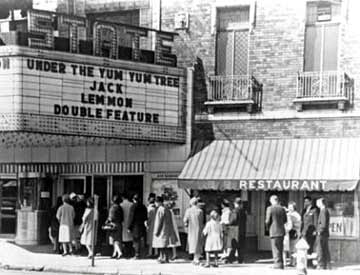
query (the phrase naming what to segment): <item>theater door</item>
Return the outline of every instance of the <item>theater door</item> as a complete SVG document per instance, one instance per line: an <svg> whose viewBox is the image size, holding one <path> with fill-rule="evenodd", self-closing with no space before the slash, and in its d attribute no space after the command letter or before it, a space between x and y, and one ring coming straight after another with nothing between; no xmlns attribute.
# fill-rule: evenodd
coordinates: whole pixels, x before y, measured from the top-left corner
<svg viewBox="0 0 360 275"><path fill-rule="evenodd" d="M16 179L0 179L0 234L16 234L16 208L18 192L18 185Z"/></svg>

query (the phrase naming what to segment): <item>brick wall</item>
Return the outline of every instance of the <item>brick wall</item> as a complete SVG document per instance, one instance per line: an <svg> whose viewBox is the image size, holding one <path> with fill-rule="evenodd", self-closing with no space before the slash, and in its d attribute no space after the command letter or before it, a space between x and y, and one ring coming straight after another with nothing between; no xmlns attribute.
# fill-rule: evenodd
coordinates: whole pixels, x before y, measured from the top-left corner
<svg viewBox="0 0 360 275"><path fill-rule="evenodd" d="M263 112L278 110L294 110L293 100L296 94L296 87L297 73L302 71L303 67L304 39L306 7L306 0L293 1L283 0L256 0L256 16L255 25L250 35L250 71L263 85L264 92L263 103ZM196 71L194 75L203 75L214 74L215 62L215 35L212 31L211 14L216 1L188 0L186 1L164 1L162 8L162 28L168 30L174 31L174 16L179 11L189 12L190 18L190 27L188 31L180 30L174 48L179 60L179 66L189 66L200 63L203 71ZM360 21L356 11L359 4L356 0L343 1L345 19L342 26L342 37L340 41L340 69L344 69L351 76L355 78L357 92L360 80L360 38L358 25ZM204 85L206 82L196 87L194 94L195 113L202 113L206 111L203 107L203 103L206 98L207 89ZM359 108L360 98L356 92L354 109ZM222 5L233 4L235 1L221 1ZM244 0L236 2L239 4L252 2Z"/></svg>
<svg viewBox="0 0 360 275"><path fill-rule="evenodd" d="M278 119L264 119L260 120L256 119L246 120L241 120L214 122L207 122L195 123L193 127L193 139L264 139L287 138L309 138L320 137L324 138L333 137L360 137L360 117L348 117L346 118L325 118Z"/></svg>

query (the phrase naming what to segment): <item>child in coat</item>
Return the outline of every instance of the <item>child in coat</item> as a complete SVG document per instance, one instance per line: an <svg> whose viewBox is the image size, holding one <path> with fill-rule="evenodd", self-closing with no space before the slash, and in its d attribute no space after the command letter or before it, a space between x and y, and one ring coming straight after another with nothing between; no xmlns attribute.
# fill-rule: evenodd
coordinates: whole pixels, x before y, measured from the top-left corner
<svg viewBox="0 0 360 275"><path fill-rule="evenodd" d="M218 213L214 210L210 212L210 220L207 222L203 231L203 234L206 238L205 246L206 258L206 263L203 267L210 267L210 253L214 253L215 258L213 267L218 267L218 253L222 250L223 246L223 239L222 226L219 221L219 217Z"/></svg>

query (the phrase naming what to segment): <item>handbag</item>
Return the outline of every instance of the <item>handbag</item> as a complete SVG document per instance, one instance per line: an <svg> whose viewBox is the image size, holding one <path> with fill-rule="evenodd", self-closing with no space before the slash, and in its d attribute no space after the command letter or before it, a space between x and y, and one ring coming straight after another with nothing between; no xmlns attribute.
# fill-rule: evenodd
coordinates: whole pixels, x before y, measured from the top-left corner
<svg viewBox="0 0 360 275"><path fill-rule="evenodd" d="M102 227L103 230L106 231L115 231L117 228L116 224L112 222L107 221Z"/></svg>
<svg viewBox="0 0 360 275"><path fill-rule="evenodd" d="M298 238L298 234L296 230L292 229L289 231L289 238L292 240L294 240Z"/></svg>

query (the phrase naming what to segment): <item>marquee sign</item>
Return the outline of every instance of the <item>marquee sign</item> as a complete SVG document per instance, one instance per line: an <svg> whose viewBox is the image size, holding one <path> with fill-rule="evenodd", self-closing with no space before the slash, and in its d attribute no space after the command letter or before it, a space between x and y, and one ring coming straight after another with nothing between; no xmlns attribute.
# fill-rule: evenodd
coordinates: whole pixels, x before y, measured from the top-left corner
<svg viewBox="0 0 360 275"><path fill-rule="evenodd" d="M118 66L103 66L23 56L14 56L0 59L0 79L4 88L0 91L1 102L0 106L2 114L16 114L29 115L38 121L37 126L32 122L32 127L39 131L62 133L75 133L77 128L80 135L150 140L167 141L184 141L184 135L184 75L165 74L147 70L140 70L124 69Z"/></svg>
<svg viewBox="0 0 360 275"><path fill-rule="evenodd" d="M93 54L97 56L104 56L114 59L119 59L119 46L129 46L132 50L131 59L135 61L140 61L140 39L150 37L149 34L154 33L155 40L154 51L154 63L167 66L175 66L176 62L176 56L171 54L171 45L174 39L175 33L161 31L135 26L118 23L96 20L90 20L84 17L41 10L29 10L27 14L28 43L30 47L39 48L54 49L55 37L69 38L69 51L75 53L80 53L79 46L81 40L86 41L93 41ZM104 55L104 49L107 54Z"/></svg>

